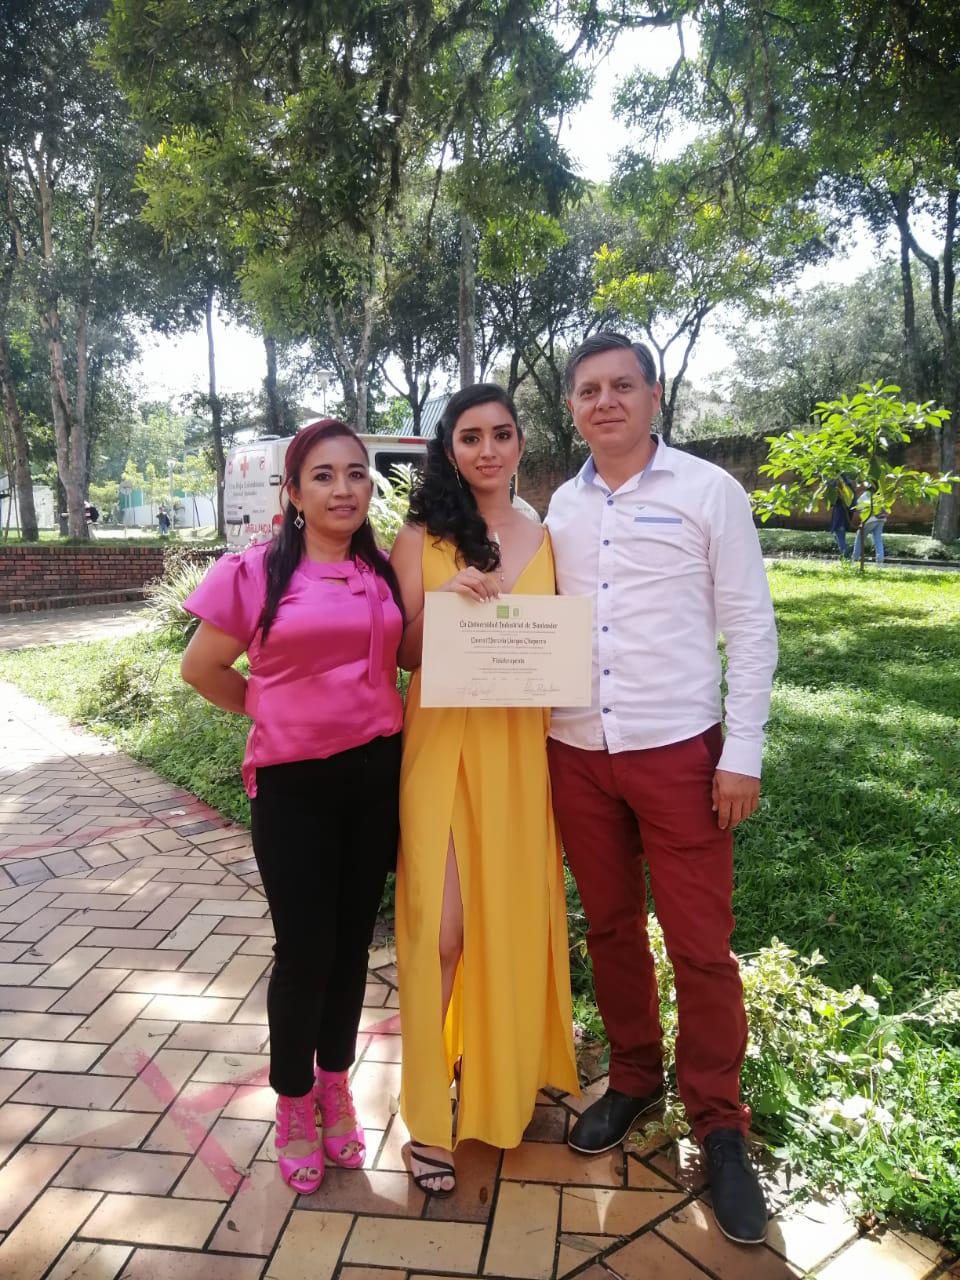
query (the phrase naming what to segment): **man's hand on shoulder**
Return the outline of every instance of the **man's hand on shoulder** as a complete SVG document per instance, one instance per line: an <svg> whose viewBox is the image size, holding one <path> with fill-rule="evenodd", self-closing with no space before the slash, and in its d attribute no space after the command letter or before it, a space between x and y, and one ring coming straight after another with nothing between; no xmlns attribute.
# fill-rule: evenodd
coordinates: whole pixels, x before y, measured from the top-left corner
<svg viewBox="0 0 960 1280"><path fill-rule="evenodd" d="M714 776L712 792L712 807L717 816L718 825L722 830L733 829L757 809L760 796L760 779L749 775L717 769Z"/></svg>

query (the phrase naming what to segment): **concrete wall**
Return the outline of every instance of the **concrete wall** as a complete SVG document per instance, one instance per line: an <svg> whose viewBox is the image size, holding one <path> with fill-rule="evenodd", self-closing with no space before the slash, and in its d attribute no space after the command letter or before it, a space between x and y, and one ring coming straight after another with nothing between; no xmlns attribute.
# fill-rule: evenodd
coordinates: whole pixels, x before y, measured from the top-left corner
<svg viewBox="0 0 960 1280"><path fill-rule="evenodd" d="M53 492L49 487L41 485L33 485L34 506L39 529L52 529L57 527L56 511ZM19 505L15 488L5 474L0 476L0 491L8 492L9 498L0 499L0 529L20 530Z"/></svg>

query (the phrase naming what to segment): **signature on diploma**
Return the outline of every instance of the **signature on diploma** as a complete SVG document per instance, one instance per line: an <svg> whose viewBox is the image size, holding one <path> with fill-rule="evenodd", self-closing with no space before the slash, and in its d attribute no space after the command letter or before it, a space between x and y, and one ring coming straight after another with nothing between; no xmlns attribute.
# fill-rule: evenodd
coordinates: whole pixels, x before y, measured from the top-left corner
<svg viewBox="0 0 960 1280"><path fill-rule="evenodd" d="M555 684L548 684L544 679L531 677L526 680L523 690L524 694L532 694L541 695L559 692L559 686Z"/></svg>
<svg viewBox="0 0 960 1280"><path fill-rule="evenodd" d="M516 695L517 685L504 685L503 681L483 676L475 676L463 684L457 691L458 695L467 700L488 701L506 693ZM559 692L559 686L538 677L527 677L520 688L520 694L525 697L544 696Z"/></svg>
<svg viewBox="0 0 960 1280"><path fill-rule="evenodd" d="M469 699L482 699L494 696L496 689L494 680L483 677L473 677L469 682L462 686L458 692L462 696Z"/></svg>

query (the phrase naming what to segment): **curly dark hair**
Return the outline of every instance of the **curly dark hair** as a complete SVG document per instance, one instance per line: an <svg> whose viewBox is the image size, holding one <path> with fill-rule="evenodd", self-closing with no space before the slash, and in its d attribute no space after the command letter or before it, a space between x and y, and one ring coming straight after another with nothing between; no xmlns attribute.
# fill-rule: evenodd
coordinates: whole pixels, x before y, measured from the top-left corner
<svg viewBox="0 0 960 1280"><path fill-rule="evenodd" d="M493 402L502 404L511 415L521 442L523 437L514 401L504 389L494 383L478 383L459 390L449 400L440 419L435 437L429 441L423 472L412 488L408 521L422 525L435 538L449 541L456 547L458 559L466 566L489 572L500 568L500 547L488 537L487 529L470 486L462 482L448 455L452 450L452 434L463 412L478 405Z"/></svg>

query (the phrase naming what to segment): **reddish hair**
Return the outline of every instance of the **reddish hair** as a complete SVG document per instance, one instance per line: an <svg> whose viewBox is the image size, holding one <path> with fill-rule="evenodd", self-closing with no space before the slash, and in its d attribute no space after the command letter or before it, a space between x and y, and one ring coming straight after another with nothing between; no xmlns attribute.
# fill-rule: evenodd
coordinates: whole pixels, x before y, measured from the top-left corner
<svg viewBox="0 0 960 1280"><path fill-rule="evenodd" d="M315 444L322 440L337 438L347 438L355 440L365 459L368 457L366 448L356 432L346 422L333 418L324 418L303 427L295 434L287 448L284 459L284 487L288 487L291 481L299 485L299 474L306 456Z"/></svg>
<svg viewBox="0 0 960 1280"><path fill-rule="evenodd" d="M263 611L260 619L261 641L265 642L276 615L280 602L299 563L305 553L305 543L302 533L294 523L297 513L293 503L288 500L284 508L282 518L266 557L267 586ZM302 467L309 452L319 441L341 438L355 441L366 462L368 457L365 445L358 435L348 424L333 418L325 418L301 428L292 439L285 453L283 486L288 495L291 483L299 486ZM363 562L387 582L398 605L402 609L399 586L392 567L378 547L372 526L367 518L351 537L350 556Z"/></svg>

